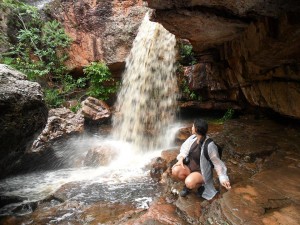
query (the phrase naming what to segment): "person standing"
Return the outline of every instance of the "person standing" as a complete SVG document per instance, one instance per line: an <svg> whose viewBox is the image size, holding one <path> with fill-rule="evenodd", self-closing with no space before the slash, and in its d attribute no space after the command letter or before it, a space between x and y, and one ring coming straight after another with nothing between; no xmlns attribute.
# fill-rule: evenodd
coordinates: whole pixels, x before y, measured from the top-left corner
<svg viewBox="0 0 300 225"><path fill-rule="evenodd" d="M205 157L204 150L205 143L209 138L207 134L208 129L208 125L206 121L201 119L196 119L193 124L192 129L192 135L181 145L180 152L177 157L177 162L172 168L172 176L180 180L184 181L185 185L183 189L180 193L180 196L185 197L190 193L192 189L198 188L197 191L197 195L202 197L208 200L212 199L217 193L213 183L213 166L217 174L220 182L228 191L231 188L229 179L227 175L227 169L225 165L219 156L218 149L216 145L213 141L207 144L207 148L208 154L210 161ZM184 164L184 160L188 155L189 161Z"/></svg>

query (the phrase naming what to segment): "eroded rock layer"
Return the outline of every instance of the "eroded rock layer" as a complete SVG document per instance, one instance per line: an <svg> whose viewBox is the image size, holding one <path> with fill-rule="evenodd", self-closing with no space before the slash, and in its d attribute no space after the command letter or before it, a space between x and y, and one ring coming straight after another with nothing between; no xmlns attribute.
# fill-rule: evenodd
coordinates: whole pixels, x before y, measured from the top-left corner
<svg viewBox="0 0 300 225"><path fill-rule="evenodd" d="M300 20L298 16L300 9L300 4L296 1L244 1L240 2L232 1L169 1L147 0L149 7L155 9L152 20L160 23L179 38L188 39L196 52L199 63L204 69L194 67L188 72L193 74L194 80L192 85L196 91L202 94L207 103L184 105L184 107L209 108L215 108L221 103L231 103L232 108L244 107L248 104L252 106L271 109L280 114L299 119L300 115L299 107L300 103L299 69L300 49ZM209 80L209 76L218 82L205 82L209 85L200 87L198 81Z"/></svg>

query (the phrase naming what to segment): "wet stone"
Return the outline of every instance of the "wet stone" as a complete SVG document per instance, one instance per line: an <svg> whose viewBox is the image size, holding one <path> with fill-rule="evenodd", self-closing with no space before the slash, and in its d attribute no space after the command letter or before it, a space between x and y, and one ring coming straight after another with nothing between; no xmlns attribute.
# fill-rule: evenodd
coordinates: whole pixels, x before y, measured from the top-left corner
<svg viewBox="0 0 300 225"><path fill-rule="evenodd" d="M138 218L134 217L123 224L130 225L147 224L168 225L180 225L187 224L187 222L182 219L176 212L176 208L175 205L167 203L164 199L165 198L159 198L158 200L152 203L150 208L141 215Z"/></svg>
<svg viewBox="0 0 300 225"><path fill-rule="evenodd" d="M180 216L185 220L191 224L194 224L198 222L201 215L201 198L197 197L194 193L192 193L187 196L183 198L184 197L179 197L177 201L176 202L177 211Z"/></svg>
<svg viewBox="0 0 300 225"><path fill-rule="evenodd" d="M51 196L38 204L33 212L20 217L6 216L0 218L0 224L69 224L122 224L126 225L147 224L177 225L190 224L221 224L225 225L256 224L279 224L298 225L300 220L299 216L300 188L299 174L300 170L300 141L299 134L291 133L282 139L279 131L282 127L273 123L261 121L258 123L249 121L249 125L242 118L241 122L233 120L225 123L224 133L220 132L216 138L218 142L223 144L225 153L223 159L228 168L228 173L232 186L230 192L221 187L220 193L214 200L209 201L196 197L194 192L183 199L177 195L184 183L173 180L170 175L170 168L175 161L179 148L162 151L162 157L156 162L161 163L167 160L167 170L162 174L162 178L158 184L148 177L146 182L140 180L143 178L132 179L126 187L121 183L112 187L104 183L72 182L64 185ZM260 144L266 143L269 147L270 140L276 144L275 150L265 155L262 145L258 151L252 151L252 144L256 147L255 138L252 138L252 143L243 144L249 135L240 127L247 128L248 125L255 134L260 136ZM134 199L142 199L145 195L154 197L144 204L148 208L141 208ZM241 129L233 135L226 133L230 130ZM216 173L214 173L216 189L219 187ZM251 157L248 163L243 158L247 156ZM164 191L159 188L161 184ZM150 171L149 166L145 170Z"/></svg>
<svg viewBox="0 0 300 225"><path fill-rule="evenodd" d="M19 202L22 202L27 199L19 196L0 196L0 208L6 205Z"/></svg>
<svg viewBox="0 0 300 225"><path fill-rule="evenodd" d="M153 179L158 181L161 180L161 177L164 172L167 168L167 164L166 160L162 159L164 158L158 157L157 158L153 160L152 165L152 167L150 171L150 175Z"/></svg>
<svg viewBox="0 0 300 225"><path fill-rule="evenodd" d="M282 128L271 121L265 120L263 123L268 125L262 126L260 121L252 120L245 118L235 121L231 121L224 124L224 130L220 136L223 137L221 141L226 143L225 140L227 140L226 149L232 156L237 156L242 157L245 162L250 162L254 161L257 157L261 156L265 157L269 155L273 152L279 149L279 145L277 144L278 136Z"/></svg>
<svg viewBox="0 0 300 225"><path fill-rule="evenodd" d="M238 184L230 191L224 194L221 203L225 215L232 224L244 224L250 222L250 221L256 224L264 224L266 218L282 217L286 219L286 221L293 221L288 224L298 224L294 221L300 221L300 217L295 215L295 210L300 210L299 203L300 198L299 191L300 188L299 183L299 169L294 169L285 167L267 171L255 175L251 181L245 181ZM289 213L287 210L289 208ZM274 178L278 177L278 179Z"/></svg>
<svg viewBox="0 0 300 225"><path fill-rule="evenodd" d="M112 146L111 146L107 144L100 144L102 145L93 148L89 150L84 160L84 165L93 167L104 166L109 165L118 155L119 151Z"/></svg>

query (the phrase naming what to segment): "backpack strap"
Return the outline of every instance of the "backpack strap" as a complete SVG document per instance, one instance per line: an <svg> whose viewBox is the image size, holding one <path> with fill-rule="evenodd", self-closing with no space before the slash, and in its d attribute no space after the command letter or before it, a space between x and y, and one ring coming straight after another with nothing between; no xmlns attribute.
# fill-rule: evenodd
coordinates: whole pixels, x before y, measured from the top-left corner
<svg viewBox="0 0 300 225"><path fill-rule="evenodd" d="M207 160L208 160L211 165L212 169L214 166L208 154L208 146L213 140L210 138L209 138L205 141L204 148L204 155Z"/></svg>

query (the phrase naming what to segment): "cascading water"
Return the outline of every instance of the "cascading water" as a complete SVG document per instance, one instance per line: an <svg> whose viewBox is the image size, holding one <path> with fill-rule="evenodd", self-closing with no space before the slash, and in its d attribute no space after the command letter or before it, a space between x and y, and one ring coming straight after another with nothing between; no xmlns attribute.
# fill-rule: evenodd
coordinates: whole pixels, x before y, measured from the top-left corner
<svg viewBox="0 0 300 225"><path fill-rule="evenodd" d="M84 158L88 150L98 145L109 145L118 152L119 157L107 165L94 168L88 167L68 167L60 170L35 172L5 179L0 182L0 196L11 197L20 197L26 200L0 208L0 216L30 214L33 209L23 210L16 209L21 205L26 206L32 202L41 200L54 193L65 184L71 185L68 195L74 201L86 204L92 204L96 202L123 202L131 203L143 208L159 193L159 185L149 177L149 172L144 166L160 153L159 146L167 147L170 142L165 139L165 134L175 115L177 84L175 76L175 48L176 42L175 37L158 24L149 21L147 14L141 25L129 56L126 62L126 70L123 76L122 88L118 96L117 105L119 115L114 118L113 137L103 137L96 134L92 137L82 136L56 143L52 146L55 153L67 161L75 161ZM57 222L62 219L56 215L52 215L52 220ZM74 212L70 209L63 217L67 217ZM144 152L145 149L158 150ZM139 153L135 149L141 150ZM77 214L83 213L78 211Z"/></svg>
<svg viewBox="0 0 300 225"><path fill-rule="evenodd" d="M173 120L175 115L176 105L177 82L175 75L175 67L176 53L175 49L176 41L175 36L170 33L159 24L149 21L149 17L147 13L140 27L131 51L126 61L126 69L123 75L122 87L118 95L116 107L118 113L114 120L114 137L120 140L133 143L137 148L142 151L150 149L155 149L162 146L164 141L164 133L167 127Z"/></svg>

